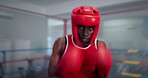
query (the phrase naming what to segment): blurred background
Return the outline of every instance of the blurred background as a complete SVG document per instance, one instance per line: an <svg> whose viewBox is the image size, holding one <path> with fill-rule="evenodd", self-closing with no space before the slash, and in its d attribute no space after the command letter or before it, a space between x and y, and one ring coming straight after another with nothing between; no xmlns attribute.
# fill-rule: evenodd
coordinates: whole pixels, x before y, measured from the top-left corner
<svg viewBox="0 0 148 78"><path fill-rule="evenodd" d="M98 39L105 41L109 46L112 52L113 63L111 71L109 78L148 78L148 0L73 0L15 0L0 0L0 78L47 78L47 70L50 56L52 52L52 47L54 42L58 37L62 37L66 35L71 34L71 12L73 8L84 5L92 6L100 10L101 14L101 28L99 32Z"/></svg>

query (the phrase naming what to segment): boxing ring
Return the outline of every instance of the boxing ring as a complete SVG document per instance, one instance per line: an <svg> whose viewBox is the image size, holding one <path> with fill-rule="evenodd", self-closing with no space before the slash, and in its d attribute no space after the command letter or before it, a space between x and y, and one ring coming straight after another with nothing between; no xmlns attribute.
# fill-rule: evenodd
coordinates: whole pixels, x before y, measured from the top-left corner
<svg viewBox="0 0 148 78"><path fill-rule="evenodd" d="M48 68L48 64L50 57L51 56L47 55L36 57L27 57L23 59L8 60L7 58L10 52L11 53L16 53L31 52L37 53L51 51L51 48L36 48L34 49L23 49L5 50L0 50L1 59L0 62L0 78L5 78L10 77L14 75L16 75L17 78L48 78L47 75ZM109 74L109 78L144 78L148 78L148 56L148 50L136 49L111 49L113 61L113 63L110 75ZM67 23L69 19L65 19L54 16L52 16L35 12L31 11L24 10L7 6L3 5L0 5L0 7L1 7L17 11L25 12L33 14L39 15L50 18L55 18L63 21L64 22L63 29L64 30L63 35L65 36L67 33ZM108 15L121 13L134 12L132 11L147 10L148 8L148 7L144 7L140 8L132 9L129 10L119 11L107 13L103 13L100 15ZM18 67L17 70L18 71L7 71L5 70L10 68L8 64L18 63L22 62L27 66L26 68L22 67ZM38 63L43 64L39 66L34 66L37 64L34 62L42 60L42 61ZM141 59L138 59L139 58Z"/></svg>
<svg viewBox="0 0 148 78"><path fill-rule="evenodd" d="M45 56L33 58L20 59L16 60L8 60L6 59L7 55L7 53L12 52L23 52L32 51L30 52L38 51L42 51L50 49L51 48L42 48L40 49L27 49L13 50L0 50L0 52L3 56L3 61L0 61L0 72L1 70L0 78L4 78L4 76L8 76L9 74L9 76L17 74L21 75L18 77L21 78L43 78L47 77L47 70L48 66L47 64L43 66L38 67L34 68L36 67L33 67L33 62L37 60L43 60L48 63L50 56ZM7 68L6 64L11 63L17 63L19 62L23 62L28 63L28 68L30 69L25 69L22 67L18 67L18 71L11 72L7 72L6 69ZM40 72L39 72L35 75L34 73L35 71L39 71L40 70ZM26 74L24 77L23 73L27 73ZM34 76L39 75L36 77Z"/></svg>
<svg viewBox="0 0 148 78"><path fill-rule="evenodd" d="M113 74L125 76L127 78L133 77L134 78L148 78L148 73L147 75L148 71L147 73L148 68L147 65L148 67L148 62L145 60L148 59L147 57L144 57L145 55L147 55L148 53L148 51L146 50L130 49L112 49L113 60L113 64L111 72L112 74L110 75L114 75ZM139 58L137 61L137 59L135 60L135 57L133 57L131 56L135 56L136 54L137 56L136 58ZM120 60L119 58L121 56L122 56ZM126 68L127 67L126 71L124 68ZM143 58L141 58L139 57L142 57L143 56L143 57ZM119 57L117 57L118 55ZM122 58L123 57L125 58ZM116 59L117 58L119 59ZM146 58L144 59L143 59L144 58ZM123 68L120 68L121 67Z"/></svg>

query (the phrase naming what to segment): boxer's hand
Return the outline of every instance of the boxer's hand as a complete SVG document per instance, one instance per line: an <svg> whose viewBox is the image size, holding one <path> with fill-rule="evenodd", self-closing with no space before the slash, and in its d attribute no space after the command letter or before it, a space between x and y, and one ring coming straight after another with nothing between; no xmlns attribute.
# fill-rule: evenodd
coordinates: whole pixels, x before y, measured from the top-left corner
<svg viewBox="0 0 148 78"><path fill-rule="evenodd" d="M109 75L112 64L112 59L110 51L106 45L103 41L99 41L98 43L97 56L97 74L99 77L100 78L108 78L108 74Z"/></svg>

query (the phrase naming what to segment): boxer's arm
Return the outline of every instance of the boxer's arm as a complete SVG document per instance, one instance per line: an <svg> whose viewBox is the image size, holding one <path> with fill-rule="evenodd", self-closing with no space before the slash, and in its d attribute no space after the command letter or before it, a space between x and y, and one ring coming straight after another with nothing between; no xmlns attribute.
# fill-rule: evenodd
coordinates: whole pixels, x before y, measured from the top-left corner
<svg viewBox="0 0 148 78"><path fill-rule="evenodd" d="M98 47L97 54L98 52L97 57L97 68L96 66L97 70L96 68L97 72L97 78L108 78L112 64L112 59L111 54L109 49L103 41L98 41Z"/></svg>
<svg viewBox="0 0 148 78"><path fill-rule="evenodd" d="M63 53L64 49L63 51L64 47L63 45L65 44L65 39L63 38L58 38L55 42L53 46L52 55L51 55L48 69L48 77L51 78L56 78L55 72L56 70L56 66L58 63L60 59L60 55L62 51Z"/></svg>

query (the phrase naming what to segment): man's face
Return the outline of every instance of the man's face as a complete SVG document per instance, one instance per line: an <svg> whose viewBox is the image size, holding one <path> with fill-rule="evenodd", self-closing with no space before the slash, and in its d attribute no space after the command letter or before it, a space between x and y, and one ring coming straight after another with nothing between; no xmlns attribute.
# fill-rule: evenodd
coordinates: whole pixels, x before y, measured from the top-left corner
<svg viewBox="0 0 148 78"><path fill-rule="evenodd" d="M78 25L78 35L81 42L85 45L89 44L89 40L90 41L92 36L94 32L95 26L88 26Z"/></svg>

